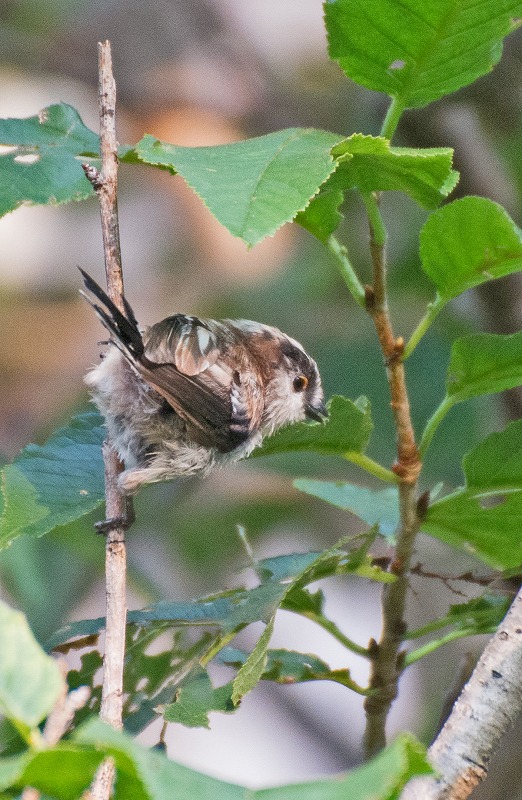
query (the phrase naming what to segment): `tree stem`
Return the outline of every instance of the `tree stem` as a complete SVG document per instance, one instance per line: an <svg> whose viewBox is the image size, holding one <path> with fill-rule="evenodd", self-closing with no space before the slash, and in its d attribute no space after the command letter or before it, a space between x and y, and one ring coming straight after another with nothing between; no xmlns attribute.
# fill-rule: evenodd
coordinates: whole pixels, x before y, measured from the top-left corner
<svg viewBox="0 0 522 800"><path fill-rule="evenodd" d="M115 123L116 89L113 75L110 42L98 43L100 135L101 174L92 176L86 171L97 193L100 204L107 287L109 296L122 311L123 282L117 202L117 171L118 165ZM105 568L106 574L106 626L102 692L100 717L116 729L122 729L123 685L123 671L125 648L126 618L126 561L125 528L120 522L107 531ZM128 502L118 486L117 479L123 468L109 441L103 447L105 471L106 520L121 520L130 514ZM99 769L91 790L93 800L108 800L111 794L114 777L114 762L108 758Z"/></svg>
<svg viewBox="0 0 522 800"><path fill-rule="evenodd" d="M416 505L416 485L421 466L412 426L403 360L404 341L395 338L388 312L386 270L386 230L380 213L378 196L371 194L364 197L370 225L370 247L373 265L373 286L367 288L366 301L368 313L372 316L387 368L392 408L397 434L397 461L392 470L399 479L400 522L391 570L398 580L384 586L382 592L382 630L379 642L371 641L369 646L371 669L369 688L372 693L364 700L367 722L365 734L365 749L369 758L386 745L385 729L387 716L398 691L398 681L404 667L404 658L401 647L406 629L404 618L408 586L408 577L415 539L419 526Z"/></svg>

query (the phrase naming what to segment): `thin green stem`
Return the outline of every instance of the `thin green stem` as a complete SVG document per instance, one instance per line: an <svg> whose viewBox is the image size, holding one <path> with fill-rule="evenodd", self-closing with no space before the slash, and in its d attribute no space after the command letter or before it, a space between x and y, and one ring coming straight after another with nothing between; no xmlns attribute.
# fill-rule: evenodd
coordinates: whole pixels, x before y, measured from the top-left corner
<svg viewBox="0 0 522 800"><path fill-rule="evenodd" d="M475 635L478 633L476 629L469 628L450 631L444 636L439 639L431 641L406 655L404 663L406 667L411 665L425 656L433 652L442 646L448 643L468 636ZM495 633L497 626L492 626L489 628L479 633Z"/></svg>
<svg viewBox="0 0 522 800"><path fill-rule="evenodd" d="M454 405L455 399L447 395L446 395L442 402L428 421L424 430L419 447L420 458L423 459L435 433L444 418Z"/></svg>
<svg viewBox="0 0 522 800"><path fill-rule="evenodd" d="M420 340L425 334L447 302L438 295L433 302L428 304L426 312L409 339L404 351L403 358L405 360L412 354Z"/></svg>
<svg viewBox="0 0 522 800"><path fill-rule="evenodd" d="M349 451L343 454L343 457L383 481L396 485L401 482L397 475L390 470L384 467L380 464L364 454L354 451Z"/></svg>
<svg viewBox="0 0 522 800"><path fill-rule="evenodd" d="M304 613L298 612L294 613L299 613L317 624L329 633L347 649L356 654L366 658L370 657L368 649L356 643L348 637L339 629L335 623L320 613L308 612Z"/></svg>
<svg viewBox="0 0 522 800"><path fill-rule="evenodd" d="M333 234L328 239L327 246L330 251L335 257L340 268L341 275L345 282L348 289L359 306L364 309L365 307L365 290L358 278L352 265L348 257L347 250L338 240Z"/></svg>
<svg viewBox="0 0 522 800"><path fill-rule="evenodd" d="M397 128L401 116L405 108L403 102L398 97L394 97L389 107L381 129L380 135L390 140L391 140Z"/></svg>
<svg viewBox="0 0 522 800"><path fill-rule="evenodd" d="M373 234L373 242L377 247L382 247L386 244L387 234L386 228L379 207L378 198L375 193L362 193L363 202L364 202Z"/></svg>

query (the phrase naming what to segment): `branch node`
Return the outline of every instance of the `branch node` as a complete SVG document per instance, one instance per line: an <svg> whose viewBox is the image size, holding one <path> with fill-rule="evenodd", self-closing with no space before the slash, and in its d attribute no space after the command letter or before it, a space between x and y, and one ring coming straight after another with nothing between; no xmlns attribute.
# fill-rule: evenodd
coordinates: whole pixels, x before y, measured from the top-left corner
<svg viewBox="0 0 522 800"><path fill-rule="evenodd" d="M92 185L93 189L97 192L101 189L103 185L103 181L100 173L98 169L92 165L85 163L81 165L86 177Z"/></svg>

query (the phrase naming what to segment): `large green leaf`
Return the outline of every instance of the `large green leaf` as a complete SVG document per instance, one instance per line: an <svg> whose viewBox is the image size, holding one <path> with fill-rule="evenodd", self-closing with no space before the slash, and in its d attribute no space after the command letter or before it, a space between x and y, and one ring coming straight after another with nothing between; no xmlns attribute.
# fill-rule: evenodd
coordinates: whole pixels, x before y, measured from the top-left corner
<svg viewBox="0 0 522 800"><path fill-rule="evenodd" d="M435 208L452 191L458 180L459 174L452 169L453 150L449 148L418 149L391 147L389 141L384 138L355 133L334 147L331 154L340 162L338 168L325 182L305 210L297 215L296 221L325 243L341 222L342 216L339 211L345 192L351 189L358 189L363 193L395 190L405 192L425 208Z"/></svg>
<svg viewBox="0 0 522 800"><path fill-rule="evenodd" d="M88 790L98 766L103 758L103 754L91 748L87 749L69 744L61 744L52 749L39 752L27 753L25 757L21 758L18 773L7 785L16 787L20 789L30 786L42 793L44 796L58 800L76 800Z"/></svg>
<svg viewBox="0 0 522 800"><path fill-rule="evenodd" d="M502 207L490 200L478 197L466 197L447 205L430 216L420 233L420 252L423 269L436 286L441 299L445 302L470 288L522 269L522 233Z"/></svg>
<svg viewBox="0 0 522 800"><path fill-rule="evenodd" d="M521 480L522 420L509 424L504 431L490 435L465 457L463 463L467 485L431 504L422 526L423 530L454 546L463 547L494 567L502 569L517 568L522 564L522 484Z"/></svg>
<svg viewBox="0 0 522 800"><path fill-rule="evenodd" d="M30 630L25 617L22 613L11 609L0 601L0 712L12 720L31 728L36 726L53 708L63 688L63 678L55 660L44 653Z"/></svg>
<svg viewBox="0 0 522 800"><path fill-rule="evenodd" d="M522 332L511 335L479 334L459 338L453 343L447 378L447 394L453 403L462 401L477 396L499 392L522 385Z"/></svg>
<svg viewBox="0 0 522 800"><path fill-rule="evenodd" d="M0 119L0 145L4 146L0 155L0 216L25 204L55 204L84 199L93 194L93 188L83 173L81 162L97 156L99 146L97 134L85 127L77 111L67 104L51 105L28 119Z"/></svg>
<svg viewBox="0 0 522 800"><path fill-rule="evenodd" d="M211 147L185 147L164 143L147 134L134 149L144 163L171 168L172 172L179 173L215 216L233 235L241 238L250 246L273 234L285 223L293 220L297 213L304 210L321 185L335 169L336 164L330 152L342 137L322 130L293 128L230 144Z"/></svg>
<svg viewBox="0 0 522 800"><path fill-rule="evenodd" d="M209 777L168 760L163 754L143 747L124 734L109 728L96 718L75 733L74 741L111 754L116 761L117 777L114 796L116 800L165 800L175 795L176 800L192 800L196 798L218 800L339 800L347 798L351 800L397 800L398 795L408 780L416 775L429 774L433 771L427 761L424 747L411 736L405 733L399 737L371 762L348 773L309 782L256 791Z"/></svg>
<svg viewBox="0 0 522 800"><path fill-rule="evenodd" d="M3 514L0 518L0 547L5 547L20 535L40 536L59 526L75 520L99 506L104 498L103 463L101 449L105 431L98 413L85 413L74 418L68 426L59 430L42 446L30 445L25 448L13 463L3 469L2 493L4 502Z"/></svg>
<svg viewBox="0 0 522 800"><path fill-rule="evenodd" d="M363 396L354 401L340 396L335 396L328 402L329 418L323 423L300 423L281 429L265 440L262 447L254 451L253 455L257 456L296 451L311 451L331 455L339 455L347 458L347 453L359 453L363 452L369 440L373 426L369 401Z"/></svg>
<svg viewBox="0 0 522 800"><path fill-rule="evenodd" d="M513 18L522 16L522 4L515 0L449 0L327 0L324 6L330 57L337 61L348 77L365 87L397 97L402 107L421 107L474 81L491 70L502 55L502 39L514 29Z"/></svg>
<svg viewBox="0 0 522 800"><path fill-rule="evenodd" d="M370 526L379 525L380 532L386 536L393 536L399 521L399 511L398 492L397 488L391 487L378 491L373 491L366 488L342 482L329 482L306 479L296 479L293 485L298 489L342 509L347 510L358 516Z"/></svg>

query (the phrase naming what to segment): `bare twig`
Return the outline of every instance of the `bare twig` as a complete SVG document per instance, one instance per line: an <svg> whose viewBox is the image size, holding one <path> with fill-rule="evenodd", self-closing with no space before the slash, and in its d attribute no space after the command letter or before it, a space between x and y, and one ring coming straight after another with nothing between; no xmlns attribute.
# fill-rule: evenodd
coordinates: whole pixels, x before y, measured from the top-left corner
<svg viewBox="0 0 522 800"><path fill-rule="evenodd" d="M390 569L397 576L397 581L382 588L382 630L379 642L370 641L371 670L369 688L372 693L364 700L367 722L365 734L365 750L370 757L386 745L385 726L390 707L397 695L399 678L404 666L401 646L406 628L404 619L408 584L408 576L415 538L420 525L417 510L416 483L421 467L412 425L402 357L404 348L403 340L394 336L387 305L385 233L378 207L378 198L372 195L365 198L370 224L370 247L373 264L373 287L367 287L366 304L374 323L386 364L393 412L397 434L397 461L393 468L400 480L399 489L400 521L395 552Z"/></svg>
<svg viewBox="0 0 522 800"><path fill-rule="evenodd" d="M499 628L486 647L470 679L464 688L442 730L429 751L430 760L439 774L438 778L423 778L410 782L401 796L401 800L464 800L469 797L474 789L487 775L488 763L502 736L511 728L522 709L522 686L520 679L522 668L522 589Z"/></svg>
<svg viewBox="0 0 522 800"><path fill-rule="evenodd" d="M122 727L123 682L126 617L126 563L125 528L120 521L130 515L128 505L117 484L117 478L123 468L109 442L105 442L103 450L105 470L106 516L109 523L113 519L115 524L106 526L106 630L101 709L100 714L102 719L118 730ZM88 165L84 165L85 173L99 197L108 295L122 311L123 282L117 203L117 170L118 166L115 121L116 91L113 75L110 42L98 43L101 172ZM114 763L108 758L101 766L92 789L92 795L95 800L104 800L110 796L114 774Z"/></svg>

